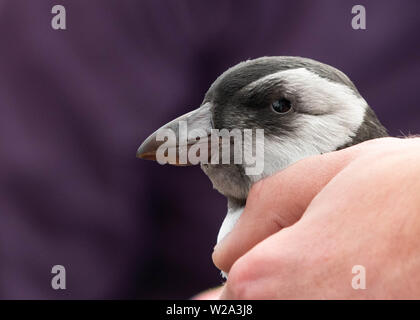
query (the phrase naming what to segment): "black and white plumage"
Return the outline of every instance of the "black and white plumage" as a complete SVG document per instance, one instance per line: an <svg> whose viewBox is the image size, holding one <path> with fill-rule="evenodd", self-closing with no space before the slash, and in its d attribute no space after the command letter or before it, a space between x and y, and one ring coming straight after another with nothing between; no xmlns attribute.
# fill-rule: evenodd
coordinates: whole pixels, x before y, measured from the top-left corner
<svg viewBox="0 0 420 320"><path fill-rule="evenodd" d="M205 96L200 108L185 115L162 127L176 129L178 120L185 120L191 129L198 128L205 129L207 133L211 128L220 129L264 129L264 171L257 175L246 175L242 164L201 164L202 169L212 181L214 188L228 198L228 213L218 234L218 242L232 229L243 210L249 190L254 183L306 157L338 150L371 139L387 136L386 130L381 124L373 111L362 97L354 85L344 73L328 65L310 59L298 57L265 57L257 59L245 61L225 71L211 86ZM156 142L156 131L140 147L137 154L139 158L154 159L156 148L162 143ZM290 111L280 114L273 109L273 102L286 101L292 106Z"/></svg>

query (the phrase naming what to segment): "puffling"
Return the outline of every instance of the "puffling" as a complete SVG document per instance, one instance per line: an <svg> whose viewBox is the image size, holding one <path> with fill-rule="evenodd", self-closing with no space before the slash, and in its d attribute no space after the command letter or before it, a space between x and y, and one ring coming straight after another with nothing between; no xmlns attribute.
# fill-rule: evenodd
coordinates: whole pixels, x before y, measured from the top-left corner
<svg viewBox="0 0 420 320"><path fill-rule="evenodd" d="M203 139L210 135L213 129L239 130L243 132L248 129L264 129L263 143L259 144L254 141L243 139L243 143L250 148L264 145L259 157L263 159L263 170L257 174L246 174L246 163L227 163L204 161L200 162L201 168L213 183L213 187L227 198L228 210L217 237L218 242L231 231L243 211L249 191L254 183L304 158L337 150L351 146L366 140L388 136L387 132L375 114L346 75L334 67L306 58L299 57L277 56L279 57L264 57L242 62L232 67L219 76L209 88L200 107L168 123L147 138L138 149L136 157L156 160L156 153L164 141L157 139L160 132L164 129L172 129L179 139L180 123L185 123L189 131L199 129ZM171 145L175 150L180 151L181 145L176 142ZM186 142L187 149L198 140L193 139ZM208 139L206 143L210 146Z"/></svg>

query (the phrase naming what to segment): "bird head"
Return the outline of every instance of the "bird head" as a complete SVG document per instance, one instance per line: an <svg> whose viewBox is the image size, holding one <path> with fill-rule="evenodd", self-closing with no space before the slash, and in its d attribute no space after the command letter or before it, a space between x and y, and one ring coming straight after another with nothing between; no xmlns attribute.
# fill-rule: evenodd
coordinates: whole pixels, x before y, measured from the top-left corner
<svg viewBox="0 0 420 320"><path fill-rule="evenodd" d="M233 201L243 204L253 183L282 169L303 158L336 150L356 144L365 140L386 136L386 130L380 123L375 114L346 75L333 67L310 59L297 57L264 57L239 63L226 71L216 79L207 92L200 107L168 123L149 136L138 149L137 154L139 158L155 160L158 149L166 142L168 148L178 152L173 164L180 164L180 149L188 151L199 140L205 141L205 148L211 149L212 144L208 138L213 129L244 132L248 130L264 129L263 141L243 138L243 144L250 148L255 147L256 161L263 161L263 169L258 173L246 174L246 163L222 162L199 161L203 170L213 183L214 188ZM175 135L175 141L170 142L159 139L158 135L169 128ZM179 144L182 122L190 132L197 132L190 137L187 133L185 144ZM220 138L216 144L220 149ZM187 160L185 164L192 164Z"/></svg>

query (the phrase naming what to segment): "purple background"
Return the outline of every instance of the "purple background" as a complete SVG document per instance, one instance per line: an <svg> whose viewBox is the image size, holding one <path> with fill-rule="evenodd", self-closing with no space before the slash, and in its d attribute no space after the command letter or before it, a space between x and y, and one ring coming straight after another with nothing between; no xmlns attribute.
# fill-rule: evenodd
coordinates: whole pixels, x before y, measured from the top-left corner
<svg viewBox="0 0 420 320"><path fill-rule="evenodd" d="M392 134L419 133L418 87L420 72L419 46L420 2L416 0L398 1L193 1L65 0L57 1L0 0L0 298L187 298L201 290L221 283L218 271L212 264L211 255L218 229L225 214L225 199L211 188L210 182L198 167L172 167L135 159L136 149L146 136L169 120L198 106L211 82L227 68L245 59L269 55L298 55L313 58L332 65L347 73ZM67 271L67 291L53 291L50 286L52 265L63 264ZM351 9L354 4L364 4L367 10L367 31L356 31L351 28ZM67 9L67 31L54 31L51 27L51 7L62 3Z"/></svg>

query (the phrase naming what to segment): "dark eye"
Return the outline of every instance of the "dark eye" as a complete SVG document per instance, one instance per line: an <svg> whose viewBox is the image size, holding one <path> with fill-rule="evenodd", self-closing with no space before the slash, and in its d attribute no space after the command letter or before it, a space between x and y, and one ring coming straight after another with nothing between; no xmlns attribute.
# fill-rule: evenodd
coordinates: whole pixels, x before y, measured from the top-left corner
<svg viewBox="0 0 420 320"><path fill-rule="evenodd" d="M273 102L272 105L273 110L277 112L278 113L282 113L282 114L286 113L290 111L292 107L290 101L284 98L283 98Z"/></svg>

